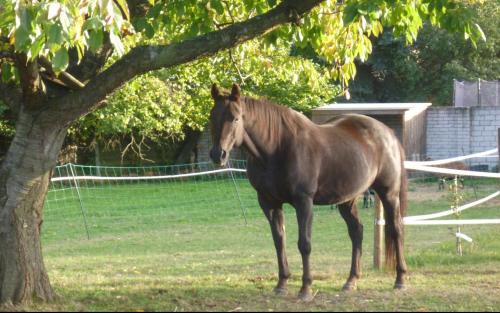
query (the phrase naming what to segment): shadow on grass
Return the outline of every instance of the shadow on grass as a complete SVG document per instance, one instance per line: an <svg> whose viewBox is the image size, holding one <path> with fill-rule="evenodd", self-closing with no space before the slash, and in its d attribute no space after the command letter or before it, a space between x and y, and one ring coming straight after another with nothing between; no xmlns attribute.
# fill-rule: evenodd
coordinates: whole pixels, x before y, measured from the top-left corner
<svg viewBox="0 0 500 313"><path fill-rule="evenodd" d="M143 285L113 285L108 283L89 289L75 286L58 290L62 298L51 304L36 303L32 306L19 308L19 310L64 311L191 311L451 311L465 311L470 310L493 311L499 306L498 291L490 290L485 293L471 287L446 290L440 283L430 287L424 282L433 279L420 278L406 291L394 291L385 274L372 272L360 284L360 290L352 292L344 292L340 290L340 280L316 281L314 285L315 299L307 304L296 299L296 295L300 282L293 280L287 296L276 296L271 291L274 284L274 278L268 277L251 281L247 278L235 283L218 281L204 282L180 282L172 281L163 283Z"/></svg>

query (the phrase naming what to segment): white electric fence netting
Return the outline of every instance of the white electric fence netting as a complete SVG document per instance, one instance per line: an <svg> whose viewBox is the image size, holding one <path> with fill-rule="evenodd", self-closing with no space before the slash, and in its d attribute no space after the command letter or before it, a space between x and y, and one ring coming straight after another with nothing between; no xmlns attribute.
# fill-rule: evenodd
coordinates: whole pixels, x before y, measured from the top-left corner
<svg viewBox="0 0 500 313"><path fill-rule="evenodd" d="M237 217L240 222L247 219L248 207L255 202L255 193L248 183L246 177L246 161L232 160L230 168L217 168L210 163L202 163L168 166L122 167L104 166L86 166L70 164L56 167L53 172L50 189L45 202L45 212L44 233L47 238L63 235L58 233L68 228L68 223L76 229L83 230L88 238L97 235L123 233L140 229L145 226L155 225L159 227L167 222L185 223L202 222L208 220L212 222L229 217ZM69 236L82 237L82 231L76 231ZM56 227L64 223L65 227Z"/></svg>
<svg viewBox="0 0 500 313"><path fill-rule="evenodd" d="M255 192L246 178L246 161L232 160L227 168L217 168L209 162L171 166L117 167L107 166L86 166L70 164L56 167L53 172L50 189L46 198L45 211L45 232L46 236L55 238L64 234L59 233L58 223L63 223L76 231L63 236L81 237L83 225L87 237L138 230L144 225L161 225L163 221L182 223L193 223L235 217L246 222L249 214L261 215L260 210L247 210L258 206ZM485 219L467 220L463 219L445 220L433 220L437 218L452 215L486 202L500 195L500 190L463 206L436 213L417 216L409 216L404 219L404 224L415 225L454 225L477 224L500 224L500 219ZM498 148L487 151L449 159L422 162L406 161L404 166L409 170L454 175L489 178L500 178L500 173L481 172L449 169L432 166L481 157L498 157ZM385 220L378 220L376 224L384 224Z"/></svg>

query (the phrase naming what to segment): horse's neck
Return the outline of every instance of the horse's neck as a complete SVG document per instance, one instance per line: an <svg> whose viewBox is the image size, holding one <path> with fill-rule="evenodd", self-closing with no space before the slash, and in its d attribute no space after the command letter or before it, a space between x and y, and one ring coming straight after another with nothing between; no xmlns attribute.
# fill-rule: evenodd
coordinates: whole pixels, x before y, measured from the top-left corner
<svg viewBox="0 0 500 313"><path fill-rule="evenodd" d="M290 127L294 124L304 123L299 116L289 116L288 120L279 116L279 112L274 111L269 113L275 115L268 119L270 120L258 120L260 116L250 113L245 118L245 138L243 143L249 152L258 159L268 159L272 156L277 154L288 146L290 140L294 140L299 127Z"/></svg>

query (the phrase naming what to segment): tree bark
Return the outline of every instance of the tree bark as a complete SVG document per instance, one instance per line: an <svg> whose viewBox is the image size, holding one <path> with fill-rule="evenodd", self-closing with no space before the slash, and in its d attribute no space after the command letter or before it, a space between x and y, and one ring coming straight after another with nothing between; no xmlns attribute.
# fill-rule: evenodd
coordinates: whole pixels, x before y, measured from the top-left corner
<svg viewBox="0 0 500 313"><path fill-rule="evenodd" d="M180 149L176 158L176 164L184 164L196 162L196 146L201 135L201 131L190 129L186 129L186 137L184 143Z"/></svg>
<svg viewBox="0 0 500 313"><path fill-rule="evenodd" d="M40 235L43 218L42 212L46 193L49 186L51 169L55 166L57 158L67 131L65 126L49 123L40 119L38 114L23 112L19 113L15 136L0 168L0 304L8 304L29 303L34 297L47 301L52 300L55 295L50 283L43 260Z"/></svg>

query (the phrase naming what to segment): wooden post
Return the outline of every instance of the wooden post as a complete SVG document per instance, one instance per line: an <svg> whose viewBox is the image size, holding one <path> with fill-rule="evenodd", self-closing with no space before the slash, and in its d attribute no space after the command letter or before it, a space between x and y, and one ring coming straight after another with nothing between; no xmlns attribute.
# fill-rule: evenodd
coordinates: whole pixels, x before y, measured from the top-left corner
<svg viewBox="0 0 500 313"><path fill-rule="evenodd" d="M374 259L374 269L381 269L383 264L384 230L385 225L381 225L380 221L384 220L383 206L380 199L377 194L375 197L375 207L374 230L374 251L373 255Z"/></svg>
<svg viewBox="0 0 500 313"><path fill-rule="evenodd" d="M498 167L497 170L500 174L500 128L498 128L498 138L497 136L498 144L497 154L499 155L498 163Z"/></svg>

